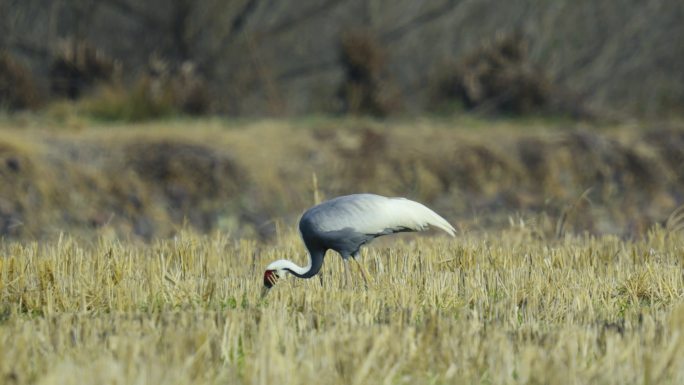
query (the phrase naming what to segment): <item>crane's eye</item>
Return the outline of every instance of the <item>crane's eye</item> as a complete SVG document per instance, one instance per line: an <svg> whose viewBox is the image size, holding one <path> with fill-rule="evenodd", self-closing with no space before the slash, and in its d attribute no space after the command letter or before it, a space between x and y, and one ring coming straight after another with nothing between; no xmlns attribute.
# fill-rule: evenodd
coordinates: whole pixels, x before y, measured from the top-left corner
<svg viewBox="0 0 684 385"><path fill-rule="evenodd" d="M266 270L264 274L264 285L266 288L270 288L276 283L278 279L278 275L276 274L275 270Z"/></svg>

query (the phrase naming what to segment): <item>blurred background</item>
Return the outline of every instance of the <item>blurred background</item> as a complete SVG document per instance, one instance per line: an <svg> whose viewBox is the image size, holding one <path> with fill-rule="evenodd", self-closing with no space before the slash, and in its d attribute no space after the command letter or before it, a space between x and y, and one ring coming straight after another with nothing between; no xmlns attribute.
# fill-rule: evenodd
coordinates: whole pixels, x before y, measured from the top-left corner
<svg viewBox="0 0 684 385"><path fill-rule="evenodd" d="M542 1L535 0L491 1L231 0L0 0L0 236L38 239L65 231L146 239L171 235L184 225L205 233L216 230L265 239L273 238L280 225L293 226L299 213L316 201L345 193L367 191L411 197L432 205L465 232L510 226L544 237L560 237L569 232L637 236L655 225L678 227L676 208L684 202L684 3L676 0Z"/></svg>

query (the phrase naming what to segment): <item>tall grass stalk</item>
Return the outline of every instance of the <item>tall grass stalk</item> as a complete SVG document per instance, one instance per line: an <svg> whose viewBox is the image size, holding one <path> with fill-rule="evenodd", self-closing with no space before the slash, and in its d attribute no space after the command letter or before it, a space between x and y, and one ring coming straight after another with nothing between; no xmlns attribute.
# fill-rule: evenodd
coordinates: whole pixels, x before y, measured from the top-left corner
<svg viewBox="0 0 684 385"><path fill-rule="evenodd" d="M173 239L141 244L109 240L82 242L66 235L45 244L0 241L0 382L21 384L144 383L187 384L249 383L268 384L474 384L552 383L557 384L676 384L684 382L684 287L682 234L655 228L641 240L625 241L615 237L566 236L554 241L542 241L521 227L485 235L460 234L457 239L409 235L378 243L364 251L362 261L375 281L367 291L358 276L352 288L344 287L340 257L329 253L320 279L280 281L263 302L259 298L262 270L269 261L284 257L304 262L304 250L295 232L286 230L274 245L216 234L204 237L185 231Z"/></svg>

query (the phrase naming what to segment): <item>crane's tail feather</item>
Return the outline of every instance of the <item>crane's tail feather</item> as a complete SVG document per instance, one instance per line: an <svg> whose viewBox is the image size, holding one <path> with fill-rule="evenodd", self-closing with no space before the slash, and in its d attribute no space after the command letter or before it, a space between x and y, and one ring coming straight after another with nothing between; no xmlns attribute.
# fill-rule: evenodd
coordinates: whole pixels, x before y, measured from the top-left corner
<svg viewBox="0 0 684 385"><path fill-rule="evenodd" d="M429 226L434 226L444 231L453 237L455 234L455 229L449 222L429 208L418 202L417 202L403 198L396 198L392 200L402 208L405 213L410 214L404 219L409 219L408 227L416 231L420 231L424 230Z"/></svg>

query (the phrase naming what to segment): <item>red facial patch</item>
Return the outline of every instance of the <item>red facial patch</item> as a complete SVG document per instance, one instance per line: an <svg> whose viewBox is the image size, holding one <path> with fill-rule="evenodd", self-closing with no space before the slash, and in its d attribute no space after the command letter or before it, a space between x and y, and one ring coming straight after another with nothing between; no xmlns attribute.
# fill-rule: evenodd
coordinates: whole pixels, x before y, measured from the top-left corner
<svg viewBox="0 0 684 385"><path fill-rule="evenodd" d="M275 272L275 270L266 270L264 274L264 285L265 287L270 289L277 281L278 280L278 276Z"/></svg>

